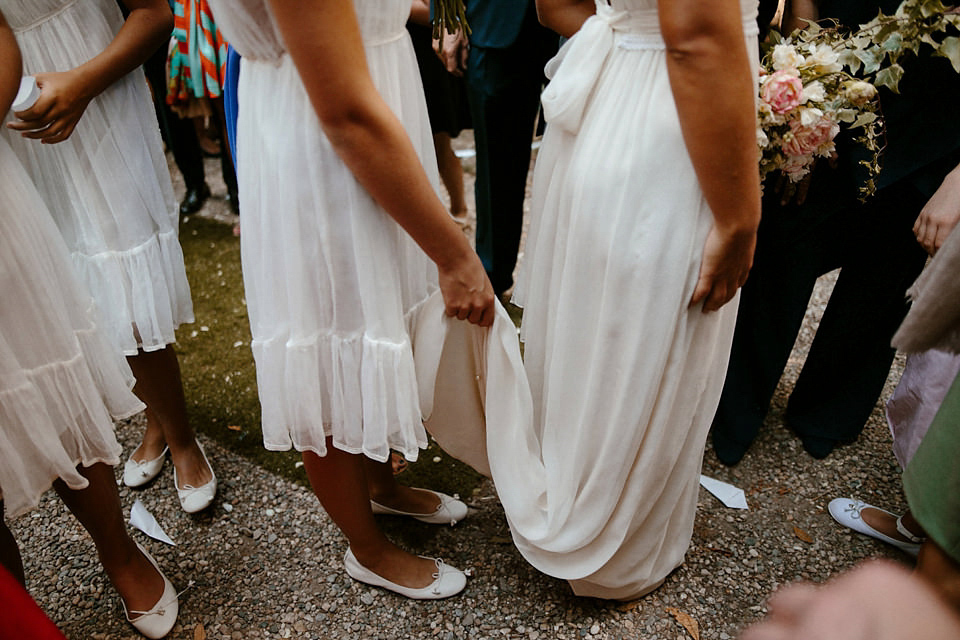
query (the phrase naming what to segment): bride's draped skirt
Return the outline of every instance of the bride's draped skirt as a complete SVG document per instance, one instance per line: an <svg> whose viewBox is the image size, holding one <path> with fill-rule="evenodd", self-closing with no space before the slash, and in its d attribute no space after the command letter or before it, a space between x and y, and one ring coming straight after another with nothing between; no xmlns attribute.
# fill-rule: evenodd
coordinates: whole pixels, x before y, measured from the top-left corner
<svg viewBox="0 0 960 640"><path fill-rule="evenodd" d="M714 222L685 146L671 90L654 2L628 1L598 6L598 15L587 22L547 69L553 78L542 99L548 124L533 178L532 222L514 301L524 306L522 334L526 370L532 394L532 434L520 448L490 422L487 440L491 470L517 545L524 557L545 573L569 580L578 595L623 599L636 597L654 588L681 563L692 536L703 447L722 388L736 316L737 298L710 315L688 305L698 278L703 245ZM752 53L756 54L755 4L744 8L744 23Z"/></svg>

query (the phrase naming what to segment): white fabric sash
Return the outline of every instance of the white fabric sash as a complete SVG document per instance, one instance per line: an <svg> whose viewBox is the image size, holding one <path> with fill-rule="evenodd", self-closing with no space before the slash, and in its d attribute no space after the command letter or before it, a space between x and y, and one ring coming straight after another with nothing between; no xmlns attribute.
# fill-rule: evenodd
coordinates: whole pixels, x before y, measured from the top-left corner
<svg viewBox="0 0 960 640"><path fill-rule="evenodd" d="M546 121L571 133L579 131L586 105L608 57L615 47L633 50L665 50L666 46L661 36L658 13L655 9L638 11L616 10L598 1L595 14L585 21L578 32L563 45L555 57L545 65L545 74L550 81L541 96L541 100ZM755 37L758 33L755 5L752 12L744 12L743 25L745 37Z"/></svg>

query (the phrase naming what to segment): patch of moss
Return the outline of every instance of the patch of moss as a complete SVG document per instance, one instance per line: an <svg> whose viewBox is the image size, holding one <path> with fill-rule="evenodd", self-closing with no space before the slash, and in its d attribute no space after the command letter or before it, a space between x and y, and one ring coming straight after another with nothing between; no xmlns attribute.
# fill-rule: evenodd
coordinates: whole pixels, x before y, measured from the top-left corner
<svg viewBox="0 0 960 640"><path fill-rule="evenodd" d="M303 469L296 466L301 456L296 452L271 452L263 448L255 369L250 344L251 336L244 295L240 259L240 240L232 234L231 225L199 217L190 217L181 222L180 238L191 288L196 322L179 328L177 345L189 417L195 429L266 469L303 484L308 484ZM425 486L468 497L482 477L465 465L449 457L433 442L428 450L422 451L418 462L410 465L400 478L406 485Z"/></svg>

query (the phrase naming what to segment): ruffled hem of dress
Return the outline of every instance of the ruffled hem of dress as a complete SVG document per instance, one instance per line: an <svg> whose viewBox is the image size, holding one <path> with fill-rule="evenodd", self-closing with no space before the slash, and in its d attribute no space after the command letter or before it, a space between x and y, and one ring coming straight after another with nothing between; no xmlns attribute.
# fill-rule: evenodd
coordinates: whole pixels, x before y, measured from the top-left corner
<svg viewBox="0 0 960 640"><path fill-rule="evenodd" d="M351 335L328 334L294 341L286 336L252 342L262 409L262 424L265 448L272 451L308 451L324 457L327 452L326 437L332 437L333 446L340 450L385 462L393 449L410 461L416 461L420 450L428 447L426 431L423 426L413 354L410 338L421 301L406 313L408 332L401 342L379 339L366 333Z"/></svg>
<svg viewBox="0 0 960 640"><path fill-rule="evenodd" d="M0 392L0 484L8 516L15 517L37 506L43 493L60 477L71 489L87 487L87 480L77 472L77 464L88 466L101 462L113 466L119 464L122 449L114 435L114 419L127 418L143 410L144 406L131 391L134 381L123 361L94 329L75 332L80 349L73 358L22 371L15 378L18 383Z"/></svg>
<svg viewBox="0 0 960 640"><path fill-rule="evenodd" d="M74 252L72 258L82 279L87 285L97 303L104 329L125 355L136 355L139 349L146 351L159 350L176 341L175 331L181 324L194 322L192 302L184 265L183 255L176 229L153 235L144 243L123 251L111 251L90 255Z"/></svg>

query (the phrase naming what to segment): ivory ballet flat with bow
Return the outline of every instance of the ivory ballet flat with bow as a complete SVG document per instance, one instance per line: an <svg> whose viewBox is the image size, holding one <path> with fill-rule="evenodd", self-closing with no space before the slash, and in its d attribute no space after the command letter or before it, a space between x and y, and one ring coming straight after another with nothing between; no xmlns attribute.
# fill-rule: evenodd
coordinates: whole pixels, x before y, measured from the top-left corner
<svg viewBox="0 0 960 640"><path fill-rule="evenodd" d="M133 488L141 486L151 481L160 473L169 449L165 446L160 455L154 459L141 461L134 460L132 456L125 461L123 473L123 481L126 486Z"/></svg>
<svg viewBox="0 0 960 640"><path fill-rule="evenodd" d="M450 597L462 591L466 584L466 576L461 570L446 564L440 558L426 558L434 561L437 571L433 573L434 581L429 585L422 588L410 588L392 582L371 571L359 563L349 547L344 555L344 564L347 574L355 580L374 586L384 588L409 598L421 600L430 599L440 599Z"/></svg>
<svg viewBox="0 0 960 640"><path fill-rule="evenodd" d="M125 602L121 599L125 616L128 622L147 638L156 639L164 638L171 631L177 620L179 609L179 596L172 584L160 569L156 561L138 542L138 548L162 577L164 584L164 589L162 595L152 608L146 611L128 610ZM131 614L138 614L136 618L131 618Z"/></svg>
<svg viewBox="0 0 960 640"><path fill-rule="evenodd" d="M428 513L413 513L390 508L371 500L371 509L374 514L406 516L412 517L422 522L433 524L447 524L454 525L467 516L468 510L467 505L455 497L431 490L419 488L415 490L430 493L439 499L440 503L434 512Z"/></svg>

